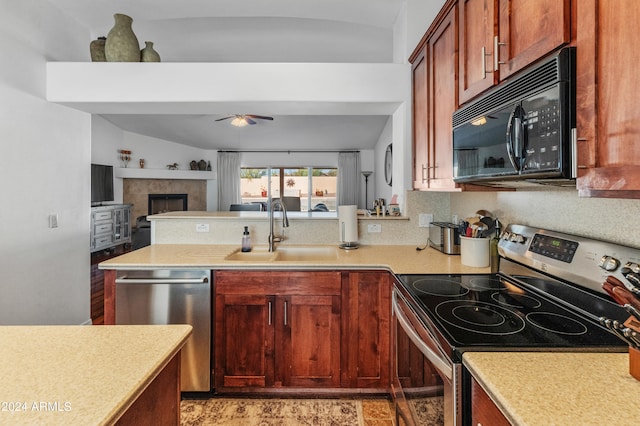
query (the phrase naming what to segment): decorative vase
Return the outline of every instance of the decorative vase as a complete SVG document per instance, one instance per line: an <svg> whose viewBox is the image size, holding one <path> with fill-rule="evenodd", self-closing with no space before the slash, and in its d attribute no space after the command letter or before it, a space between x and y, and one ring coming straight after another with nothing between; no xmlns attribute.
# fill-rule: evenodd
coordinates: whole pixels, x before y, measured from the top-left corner
<svg viewBox="0 0 640 426"><path fill-rule="evenodd" d="M90 46L90 54L92 62L105 62L106 60L105 51L105 47L106 37L102 36L97 38L96 40L91 41Z"/></svg>
<svg viewBox="0 0 640 426"><path fill-rule="evenodd" d="M114 14L115 23L114 27L109 31L105 45L105 57L108 62L140 62L140 47L136 36L132 29L132 18L123 14Z"/></svg>
<svg viewBox="0 0 640 426"><path fill-rule="evenodd" d="M160 55L154 50L153 46L153 42L145 41L145 48L142 49L140 53L141 62L161 62Z"/></svg>
<svg viewBox="0 0 640 426"><path fill-rule="evenodd" d="M208 160L207 165L206 171L212 171L212 169L210 161L209 162Z"/></svg>

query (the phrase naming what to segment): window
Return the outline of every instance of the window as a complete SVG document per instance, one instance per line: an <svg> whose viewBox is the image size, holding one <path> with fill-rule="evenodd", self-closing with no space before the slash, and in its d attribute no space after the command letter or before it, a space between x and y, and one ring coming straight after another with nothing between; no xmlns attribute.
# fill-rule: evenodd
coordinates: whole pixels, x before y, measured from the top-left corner
<svg viewBox="0 0 640 426"><path fill-rule="evenodd" d="M266 203L269 195L275 198L280 198L281 194L285 197L292 197L291 202L299 198L300 211L336 211L337 168L299 167L272 167L270 168L241 168L241 189L242 203L253 203L257 202Z"/></svg>

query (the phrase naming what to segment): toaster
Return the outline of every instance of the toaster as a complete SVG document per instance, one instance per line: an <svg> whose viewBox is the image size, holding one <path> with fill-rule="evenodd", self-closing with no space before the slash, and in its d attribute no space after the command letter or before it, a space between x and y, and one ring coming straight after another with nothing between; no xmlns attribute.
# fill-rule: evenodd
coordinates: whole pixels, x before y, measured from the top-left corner
<svg viewBox="0 0 640 426"><path fill-rule="evenodd" d="M460 254L460 238L458 226L452 223L442 222L430 222L429 237L429 246L434 248L446 254L455 255Z"/></svg>

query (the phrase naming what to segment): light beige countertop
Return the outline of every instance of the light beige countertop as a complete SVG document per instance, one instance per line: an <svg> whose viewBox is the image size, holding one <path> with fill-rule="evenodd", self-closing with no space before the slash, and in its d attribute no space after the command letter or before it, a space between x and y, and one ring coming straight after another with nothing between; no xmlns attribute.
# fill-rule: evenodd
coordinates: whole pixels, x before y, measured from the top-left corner
<svg viewBox="0 0 640 426"><path fill-rule="evenodd" d="M484 274L490 272L490 268L469 267L461 264L459 255L445 255L430 247L418 252L415 246L397 245L365 245L353 250L344 250L335 245L317 245L303 246L297 245L292 247L323 247L336 252L331 258L312 261L226 260L225 258L239 249L239 245L193 244L154 244L103 262L98 266L102 269L137 269L182 268L231 269L376 269L389 270L397 274ZM266 251L266 246L254 246L254 252ZM290 247L285 243L277 247Z"/></svg>
<svg viewBox="0 0 640 426"><path fill-rule="evenodd" d="M463 362L507 418L513 425L617 425L637 425L640 421L640 405L635 399L640 393L640 382L629 375L628 353L575 353L541 352L464 352Z"/></svg>
<svg viewBox="0 0 640 426"><path fill-rule="evenodd" d="M0 328L0 425L94 425L113 424L131 405L157 375L183 346L191 332L191 325L157 326L4 326Z"/></svg>

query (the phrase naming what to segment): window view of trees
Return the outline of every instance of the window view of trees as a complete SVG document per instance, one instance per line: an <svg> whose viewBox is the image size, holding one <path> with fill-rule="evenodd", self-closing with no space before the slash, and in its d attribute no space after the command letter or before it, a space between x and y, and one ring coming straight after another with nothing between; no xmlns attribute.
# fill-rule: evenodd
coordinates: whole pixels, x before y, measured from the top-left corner
<svg viewBox="0 0 640 426"><path fill-rule="evenodd" d="M336 211L337 168L320 168L304 167L294 168L275 167L271 168L241 168L241 194L243 203L266 202L269 195L273 198L290 197L299 199L300 211Z"/></svg>

